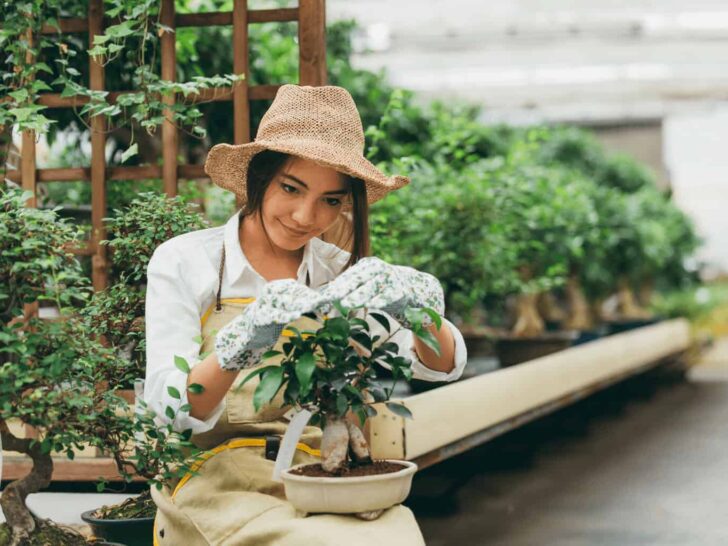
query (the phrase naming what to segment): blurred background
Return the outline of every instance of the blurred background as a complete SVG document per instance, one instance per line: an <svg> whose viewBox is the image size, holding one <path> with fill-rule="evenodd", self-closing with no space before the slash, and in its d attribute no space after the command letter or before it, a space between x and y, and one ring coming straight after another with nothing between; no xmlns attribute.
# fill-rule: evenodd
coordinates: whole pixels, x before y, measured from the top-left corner
<svg viewBox="0 0 728 546"><path fill-rule="evenodd" d="M483 106L478 119L485 123L504 122L509 124L568 123L592 130L608 149L629 153L653 169L662 188L671 188L676 203L691 216L705 241L697 256L711 264L710 275L728 270L728 217L723 213L728 185L728 156L723 152L728 135L728 4L720 0L613 1L517 0L506 2L456 0L419 2L406 0L397 2L330 0L327 5L329 21L353 19L360 25L354 35L352 65L370 70L385 70L391 85L416 91L418 103L438 98L447 102L464 101Z"/></svg>

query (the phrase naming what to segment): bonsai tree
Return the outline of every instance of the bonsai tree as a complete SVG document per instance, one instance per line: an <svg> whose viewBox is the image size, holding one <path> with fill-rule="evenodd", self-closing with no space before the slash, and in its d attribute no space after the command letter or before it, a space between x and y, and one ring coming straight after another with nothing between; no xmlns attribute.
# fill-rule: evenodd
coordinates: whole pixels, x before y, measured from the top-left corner
<svg viewBox="0 0 728 546"><path fill-rule="evenodd" d="M455 170L448 164L417 160L407 169L411 172L412 183L373 206L370 218L373 252L387 261L405 264L435 275L443 285L449 315L457 322L475 325L482 320L478 315L482 301L490 293L501 293L509 286L508 282L515 269L514 256L508 249L509 241L497 221L495 192L497 188L491 172L502 164L501 160L483 160Z"/></svg>
<svg viewBox="0 0 728 546"><path fill-rule="evenodd" d="M111 284L107 289L95 293L82 312L89 335L105 339L109 346L114 348L119 358L130 363L132 378L144 377L145 363L144 312L146 289L144 284L148 262L157 246L170 238L190 231L210 227L197 210L197 205L185 202L180 196L172 198L153 192L140 193L125 209L115 209L112 217L105 219L110 239L100 242L110 248L111 270ZM125 382L125 388L130 388L130 382Z"/></svg>
<svg viewBox="0 0 728 546"><path fill-rule="evenodd" d="M8 485L3 492L0 504L7 523L0 530L0 544L14 545L31 543L86 544L81 537L53 526L50 522L37 518L25 504L26 497L49 486L53 471L53 454L62 454L72 459L75 450L85 446L108 447L117 410L122 411L125 403L112 389L104 388L112 378L126 378L129 371L113 352L88 336L76 312L87 300L92 289L76 258L67 248L79 243L79 231L57 218L55 211L44 211L24 206L31 193L7 187L0 194L0 224L4 228L0 234L0 408L0 434L4 448L30 457L32 466L28 474ZM25 312L28 305L53 302L61 316L54 320L43 319ZM22 437L15 432L15 425L30 426L36 431L33 438Z"/></svg>
<svg viewBox="0 0 728 546"><path fill-rule="evenodd" d="M517 337L537 336L544 331L545 326L536 306L539 294L563 284L568 275L575 275L584 257L585 248L593 238L596 216L593 202L585 189L589 183L572 170L555 166L547 167L533 164L531 158L533 144L525 141L515 147L502 169L492 172L495 201L495 208L498 212L496 220L508 244L505 251L510 254L509 262L515 264L515 274L511 275L507 293L516 294L516 315L511 334Z"/></svg>
<svg viewBox="0 0 728 546"><path fill-rule="evenodd" d="M635 295L635 289L641 289L647 293L651 292L656 279L669 267L673 273L683 267L684 260L695 250L698 241L690 223L682 212L670 201L668 196L653 186L646 186L636 192L625 196L619 247L614 249L612 257L618 272L618 310L623 318L645 318L651 316L650 312L644 308Z"/></svg>
<svg viewBox="0 0 728 546"><path fill-rule="evenodd" d="M323 429L321 452L323 470L335 475L340 475L353 465L373 464L367 442L362 432L347 415L355 416L362 427L367 419L377 414L374 404L383 402L390 411L405 418L412 418L411 412L403 405L389 400L398 379L411 380L411 360L398 355L398 346L389 340L396 333L386 315L364 308L347 308L335 302L335 308L340 316L329 316L318 330L301 332L293 327L294 335L282 346L283 352L269 350L262 358L282 357L280 364L260 367L246 377L240 387L252 378L260 375L260 382L256 388L253 401L256 411L264 404L269 403L282 388L285 405L291 405L299 410L306 409L312 413L311 423ZM439 329L442 318L432 309L408 309L407 314L413 332L439 354L439 343L422 324L425 315L430 315ZM394 382L388 390L377 382L377 364L390 368ZM361 317L367 315L381 324L388 335L384 338L373 333L368 322Z"/></svg>

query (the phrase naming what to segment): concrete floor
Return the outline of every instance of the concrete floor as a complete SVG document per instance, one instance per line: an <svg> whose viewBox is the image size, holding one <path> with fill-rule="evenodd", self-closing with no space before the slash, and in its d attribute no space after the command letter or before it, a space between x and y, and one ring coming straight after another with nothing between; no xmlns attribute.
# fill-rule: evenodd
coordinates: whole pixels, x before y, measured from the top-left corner
<svg viewBox="0 0 728 546"><path fill-rule="evenodd" d="M716 367L728 368L728 343L723 343L718 367L713 353L711 374L692 373L686 378L668 373L651 374L627 382L433 468L418 473L408 505L413 508L429 546L452 545L524 546L529 545L606 545L612 546L675 545L728 545L728 374L716 373Z"/></svg>

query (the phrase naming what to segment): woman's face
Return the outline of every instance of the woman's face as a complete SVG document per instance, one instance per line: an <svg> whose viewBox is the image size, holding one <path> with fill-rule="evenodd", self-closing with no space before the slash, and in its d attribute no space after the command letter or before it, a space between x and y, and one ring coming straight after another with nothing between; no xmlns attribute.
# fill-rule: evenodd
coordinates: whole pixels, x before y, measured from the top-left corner
<svg viewBox="0 0 728 546"><path fill-rule="evenodd" d="M275 245L286 250L296 250L302 247L312 238L320 235L331 227L341 212L344 203L350 201L350 191L348 183L342 175L335 170L294 156L272 180L266 191L262 205L263 218L268 234Z"/></svg>

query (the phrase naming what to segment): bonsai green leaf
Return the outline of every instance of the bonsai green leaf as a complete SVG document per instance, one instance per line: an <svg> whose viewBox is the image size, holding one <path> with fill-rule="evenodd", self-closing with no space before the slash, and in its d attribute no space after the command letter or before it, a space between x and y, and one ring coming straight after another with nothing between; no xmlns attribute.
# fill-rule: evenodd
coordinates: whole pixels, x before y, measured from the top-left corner
<svg viewBox="0 0 728 546"><path fill-rule="evenodd" d="M174 409L169 406L168 405L165 409L165 413L167 417L171 420L174 420L176 415L175 414Z"/></svg>
<svg viewBox="0 0 728 546"><path fill-rule="evenodd" d="M122 164L123 163L132 156L137 155L138 151L138 144L134 143L122 153L121 160Z"/></svg>
<svg viewBox="0 0 728 546"><path fill-rule="evenodd" d="M276 369L280 369L280 367L272 365L256 369L248 374L240 383L235 389L235 393L239 390L249 381L255 377L260 375L264 373L269 370Z"/></svg>
<svg viewBox="0 0 728 546"><path fill-rule="evenodd" d="M413 418L412 414L408 408L402 404L391 402L387 402L386 407L395 414L404 418Z"/></svg>
<svg viewBox="0 0 728 546"><path fill-rule="evenodd" d="M276 366L270 366L262 377L260 383L255 391L253 399L255 411L259 411L263 404L268 403L275 395L279 389L283 381L283 368Z"/></svg>
<svg viewBox="0 0 728 546"><path fill-rule="evenodd" d="M351 338L361 345L363 347L370 351L372 350L372 341L370 337L364 333L355 333L351 334Z"/></svg>
<svg viewBox="0 0 728 546"><path fill-rule="evenodd" d="M311 378L316 368L316 363L314 355L310 352L306 352L300 356L295 366L295 370L296 376L300 384L300 393L305 396L309 391L311 384Z"/></svg>
<svg viewBox="0 0 728 546"><path fill-rule="evenodd" d="M168 392L171 397L177 399L177 400L181 399L181 395L178 389L172 386L168 386L167 389Z"/></svg>
<svg viewBox="0 0 728 546"><path fill-rule="evenodd" d="M266 359L275 357L280 355L284 353L274 350L269 350L262 355L262 360L266 360Z"/></svg>
<svg viewBox="0 0 728 546"><path fill-rule="evenodd" d="M420 329L416 330L413 330L413 333L429 347L439 356L441 355L440 346L439 342L432 333L425 329Z"/></svg>
<svg viewBox="0 0 728 546"><path fill-rule="evenodd" d="M333 338L344 339L348 338L350 331L350 327L349 323L347 319L342 317L334 317L326 321L325 327L329 331Z"/></svg>
<svg viewBox="0 0 728 546"><path fill-rule="evenodd" d="M390 323L386 316L382 314L374 312L369 313L369 315L383 326L387 332L391 332L391 328Z"/></svg>
<svg viewBox="0 0 728 546"><path fill-rule="evenodd" d="M202 385L198 383L193 383L188 386L188 391L192 393L193 394L200 394L204 392L206 388Z"/></svg>
<svg viewBox="0 0 728 546"><path fill-rule="evenodd" d="M347 317L350 309L344 306L338 300L333 302L333 305L337 311L341 314L342 317Z"/></svg>
<svg viewBox="0 0 728 546"><path fill-rule="evenodd" d="M183 372L187 374L191 373L190 372L190 367L186 359L178 355L175 355L174 358L175 366Z"/></svg>
<svg viewBox="0 0 728 546"><path fill-rule="evenodd" d="M422 311L429 315L431 319L432 319L438 330L441 328L442 320L441 316L433 309L429 308L422 308Z"/></svg>
<svg viewBox="0 0 728 546"><path fill-rule="evenodd" d="M357 318L354 318L350 319L351 326L352 325L360 326L363 330L369 331L369 325L365 320Z"/></svg>

